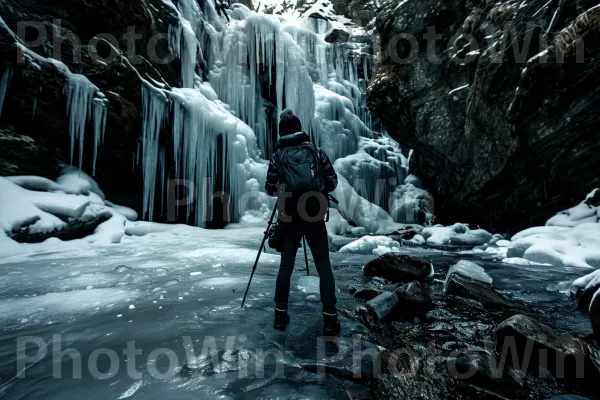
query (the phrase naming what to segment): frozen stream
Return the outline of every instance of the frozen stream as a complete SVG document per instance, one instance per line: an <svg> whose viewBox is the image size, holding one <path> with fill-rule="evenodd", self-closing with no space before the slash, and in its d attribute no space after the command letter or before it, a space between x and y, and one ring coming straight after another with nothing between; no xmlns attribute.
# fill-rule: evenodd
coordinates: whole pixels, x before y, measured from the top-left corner
<svg viewBox="0 0 600 400"><path fill-rule="evenodd" d="M262 256L244 310L239 307L262 234L262 229L199 231L180 235L164 233L126 239L118 245L57 252L6 260L0 266L0 397L15 399L107 399L136 398L153 399L304 398L343 399L365 390L360 384L316 373L301 364L315 364L324 346L318 345L321 326L319 297L298 290L297 281L306 273L301 251L297 259L298 270L293 277L290 310L292 321L285 334L272 330L272 298L279 258L272 250ZM555 326L581 335L591 332L587 316L578 312L559 290L565 288L564 283L584 274L588 270L547 267L516 266L484 262L485 269L494 277L496 286L508 296L532 303L537 312L551 316ZM351 311L358 304L344 289L363 280L360 267L370 256L332 253L340 306ZM462 256L437 251L406 249L412 253L429 256L439 272ZM343 329L337 352L352 346L352 335L363 331L365 327L342 317ZM27 344L25 354L32 359L47 353L37 364L27 364L21 378L17 378L18 337ZM325 347L329 362L345 361L329 348ZM311 263L311 274L317 273Z"/></svg>

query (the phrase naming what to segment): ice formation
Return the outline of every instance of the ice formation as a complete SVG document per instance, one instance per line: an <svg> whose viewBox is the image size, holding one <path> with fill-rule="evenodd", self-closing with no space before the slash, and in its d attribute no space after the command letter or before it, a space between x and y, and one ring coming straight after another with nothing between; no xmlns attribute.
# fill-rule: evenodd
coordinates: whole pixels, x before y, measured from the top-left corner
<svg viewBox="0 0 600 400"><path fill-rule="evenodd" d="M154 80L142 78L143 125L137 154L133 155L132 170L140 164L143 172L143 217L151 221L158 209L165 214L166 179L173 170L176 179L186 181L188 197L183 211L189 221L201 226L214 219L238 223L242 226L254 226L269 216L268 210L275 202L263 192L267 162L277 143L279 114L285 106L292 109L313 141L327 152L339 174L341 183L335 195L340 199L336 217L342 230L359 233L343 225L356 225L362 232L383 233L395 230L410 211L394 212L400 208L422 207L417 189L401 190L407 174L407 161L398 145L383 132L376 130L366 104L365 93L373 62L372 56L355 44L328 44L324 38L332 29L339 27L340 18L318 19L305 17L321 10L329 14L333 9L326 4L306 6L302 12L279 16L257 13L240 4L233 4L229 10L230 22L218 15L213 1L198 2L194 0L161 0L174 18L168 31L172 53L179 58L181 66L179 86L171 88ZM77 156L77 165L82 168L86 129L93 129L93 176L106 127L107 99L85 76L71 73L64 64L24 49L25 58L31 61L52 63L64 73L71 144L71 163ZM223 216L216 216L215 198L223 199ZM0 94L4 93L8 72L4 72ZM162 150L161 142L174 144Z"/></svg>
<svg viewBox="0 0 600 400"><path fill-rule="evenodd" d="M106 124L107 110L107 101L103 93L84 76L72 73L65 64L57 60L41 56L24 46L10 28L5 23L0 16L0 27L13 37L20 52L25 60L39 67L39 64L51 64L61 72L65 78L64 91L67 98L67 114L69 118L69 131L71 142L70 160L73 165L76 141L79 146L78 166L81 170L83 157L83 149L87 123L92 121L94 133L94 163L93 168L95 172L95 163L97 156L98 146L103 139ZM12 69L7 69L0 82L0 116L7 88L12 73ZM34 116L37 103L37 97L32 108Z"/></svg>
<svg viewBox="0 0 600 400"><path fill-rule="evenodd" d="M325 43L324 37L332 25L326 21L291 17L278 17L256 13L239 4L233 4L230 10L231 22L226 25L217 14L213 2L205 2L200 9L194 1L182 0L176 6L168 0L163 0L177 16L178 24L170 28L171 42L182 63L182 88L166 89L150 82L144 81L144 128L142 137L144 182L144 217L152 220L157 179L164 180L165 166L160 167L158 142L167 118L172 128L174 175L193 186L185 213L200 227L213 218L214 193L222 190L227 193L224 219L250 227L269 215L268 209L274 203L262 191L267 160L276 144L279 111L285 107L292 108L315 143L323 148L335 162L340 176L348 178L336 194L345 200L337 216L340 222L350 220L370 232L381 231L379 221L388 232L398 227L388 213L392 191L385 185L376 187L370 184L382 175L401 183L406 175L406 160L397 145L384 133L375 132L364 99L365 78L359 77L359 67L373 68L368 54L351 54L343 46ZM184 61L197 50L202 69Z"/></svg>

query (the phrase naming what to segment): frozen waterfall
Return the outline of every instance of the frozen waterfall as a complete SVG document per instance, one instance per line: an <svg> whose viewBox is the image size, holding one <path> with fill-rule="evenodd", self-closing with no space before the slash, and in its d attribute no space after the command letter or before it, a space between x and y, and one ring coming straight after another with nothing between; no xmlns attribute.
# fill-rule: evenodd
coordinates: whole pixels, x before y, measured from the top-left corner
<svg viewBox="0 0 600 400"><path fill-rule="evenodd" d="M354 189L340 192L362 197L379 209L372 215L387 214L394 188L404 181L406 160L399 149L384 132L375 132L365 102L366 81L373 66L372 56L341 44L329 44L324 39L332 24L324 20L275 16L256 13L239 4L231 5L229 25L217 15L212 2L203 2L199 9L194 0L179 0L176 5L169 0L162 0L177 15L178 23L170 28L171 43L181 62L181 88L168 89L144 82L144 126L142 138L144 182L144 216L153 219L156 183L160 178L164 203L164 178L170 163L176 179L186 181L185 215L201 227L215 217L213 203L217 197L225 203L223 220L238 222L247 215L260 216L274 203L262 191L268 159L274 150L278 134L279 112L286 107L291 108L300 119L306 132L335 162L338 171ZM159 135L171 135L173 145L172 156L160 156ZM356 207L343 207L344 218L363 220ZM167 133L163 126L168 119L172 130Z"/></svg>
<svg viewBox="0 0 600 400"><path fill-rule="evenodd" d="M213 1L179 0L161 0L174 18L168 28L169 47L181 64L178 87L171 87L138 74L142 84L143 121L137 152L132 153L132 172L141 164L143 179L143 217L149 220L154 219L158 208L163 216L170 197L168 179L174 177L178 182L175 194L187 197L178 201L177 214L202 227L210 221L234 222L259 221L266 218L275 201L263 192L268 159L275 149L278 137L279 112L284 108L291 108L301 121L304 129L315 143L326 151L344 182L337 194L344 205L338 208L341 217L370 230L374 227L373 218L393 223L389 213L399 207L398 202L414 191L395 191L405 183L407 161L398 145L375 127L365 101L367 84L373 65L373 58L363 45L355 43L329 43L324 39L336 24L327 20L298 16L279 16L257 13L240 4L233 4L229 10L230 23L217 14ZM93 174L95 174L99 146L104 140L109 103L102 92L83 75L71 73L65 65L56 60L44 58L24 48L25 59L33 63L51 63L64 73L72 164L77 152L77 165L82 168L87 129L93 131ZM10 76L10 70L5 70L0 80L0 109Z"/></svg>

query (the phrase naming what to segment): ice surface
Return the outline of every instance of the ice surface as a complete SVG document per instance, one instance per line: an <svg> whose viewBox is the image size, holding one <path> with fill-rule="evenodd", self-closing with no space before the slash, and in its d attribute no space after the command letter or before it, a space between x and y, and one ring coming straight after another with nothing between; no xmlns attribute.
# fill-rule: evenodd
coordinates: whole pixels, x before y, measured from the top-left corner
<svg viewBox="0 0 600 400"><path fill-rule="evenodd" d="M305 276L300 277L297 284L298 289L303 293L308 294L320 294L320 279L315 276Z"/></svg>

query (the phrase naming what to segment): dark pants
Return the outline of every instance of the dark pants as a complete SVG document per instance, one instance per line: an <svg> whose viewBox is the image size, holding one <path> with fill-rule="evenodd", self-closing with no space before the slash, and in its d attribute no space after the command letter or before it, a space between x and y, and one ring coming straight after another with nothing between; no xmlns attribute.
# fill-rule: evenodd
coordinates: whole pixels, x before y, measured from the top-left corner
<svg viewBox="0 0 600 400"><path fill-rule="evenodd" d="M276 307L280 309L287 309L288 300L290 288L290 279L295 266L296 255L298 251L298 247L303 236L305 237L313 256L320 279L320 288L321 300L323 304L323 312L332 314L336 314L336 307L335 284L330 262L328 240L327 232L324 220L317 222L307 222L303 221L285 222L279 221L283 238L283 248L281 252L281 262L276 284L275 299Z"/></svg>

